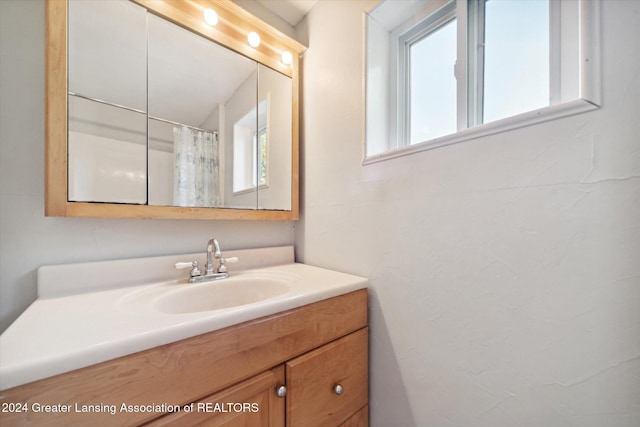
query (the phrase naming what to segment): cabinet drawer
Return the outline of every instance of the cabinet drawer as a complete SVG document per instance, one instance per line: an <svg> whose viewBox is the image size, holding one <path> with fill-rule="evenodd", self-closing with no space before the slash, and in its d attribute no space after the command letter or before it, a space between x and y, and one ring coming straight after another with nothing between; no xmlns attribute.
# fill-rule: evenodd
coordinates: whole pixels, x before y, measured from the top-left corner
<svg viewBox="0 0 640 427"><path fill-rule="evenodd" d="M337 426L368 403L368 328L364 328L286 363L287 401L287 426ZM342 387L342 393L338 394L335 389L338 384Z"/></svg>

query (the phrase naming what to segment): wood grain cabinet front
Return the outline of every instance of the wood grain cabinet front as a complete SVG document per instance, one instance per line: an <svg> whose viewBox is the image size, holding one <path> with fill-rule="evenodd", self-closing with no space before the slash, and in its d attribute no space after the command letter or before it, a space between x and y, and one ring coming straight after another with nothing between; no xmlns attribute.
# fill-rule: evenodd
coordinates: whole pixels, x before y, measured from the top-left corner
<svg viewBox="0 0 640 427"><path fill-rule="evenodd" d="M217 393L185 406L190 410L167 415L146 425L157 427L163 426L182 427L202 426L221 427L244 427L248 426L265 427L284 427L285 405L285 399L276 395L276 388L284 383L284 365L279 366Z"/></svg>
<svg viewBox="0 0 640 427"><path fill-rule="evenodd" d="M368 404L368 327L360 330L292 360L286 362L287 404L286 426L290 427L303 426L307 427L320 426L339 426ZM357 422L351 419L349 426L366 425L366 421Z"/></svg>

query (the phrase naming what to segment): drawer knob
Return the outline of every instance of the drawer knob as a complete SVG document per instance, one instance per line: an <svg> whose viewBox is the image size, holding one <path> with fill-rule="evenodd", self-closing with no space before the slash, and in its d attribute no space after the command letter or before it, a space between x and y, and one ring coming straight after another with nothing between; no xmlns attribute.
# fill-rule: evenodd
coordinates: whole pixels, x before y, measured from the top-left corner
<svg viewBox="0 0 640 427"><path fill-rule="evenodd" d="M281 398L286 396L287 392L287 390L285 386L283 385L281 385L276 387L276 392L277 396Z"/></svg>
<svg viewBox="0 0 640 427"><path fill-rule="evenodd" d="M336 395L342 395L344 391L344 389L342 385L338 384L337 383L334 387L334 391Z"/></svg>

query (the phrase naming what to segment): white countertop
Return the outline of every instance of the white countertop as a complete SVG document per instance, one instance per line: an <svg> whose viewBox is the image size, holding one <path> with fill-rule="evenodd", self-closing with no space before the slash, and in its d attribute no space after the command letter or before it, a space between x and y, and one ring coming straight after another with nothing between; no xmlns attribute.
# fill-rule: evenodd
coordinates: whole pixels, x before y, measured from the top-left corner
<svg viewBox="0 0 640 427"><path fill-rule="evenodd" d="M63 266L43 267L39 272L39 297L0 337L0 391L9 388L126 355L329 298L367 287L367 279L360 277L293 262L293 247L227 252L225 256L239 256L243 262L229 265L230 277L218 282L233 286L234 280L260 276L285 278L290 290L280 295L260 302L225 309L179 314L166 314L152 309L150 302L154 294L164 289L178 289L185 286L186 269L180 272L181 279L145 281L144 273L133 274L137 283L127 287L122 275L127 275L131 269L140 272L140 265L170 264L167 274L176 275L172 270L174 262L193 255L78 264ZM91 280L91 292L81 293L83 280ZM89 272L94 277L87 279L81 271ZM272 251L276 256L270 257L268 251Z"/></svg>

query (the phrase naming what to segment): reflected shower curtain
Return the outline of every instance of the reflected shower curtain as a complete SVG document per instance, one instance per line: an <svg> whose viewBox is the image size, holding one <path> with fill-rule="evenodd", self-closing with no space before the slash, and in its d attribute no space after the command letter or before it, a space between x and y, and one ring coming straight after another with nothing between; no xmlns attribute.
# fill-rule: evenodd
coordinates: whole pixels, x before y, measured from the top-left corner
<svg viewBox="0 0 640 427"><path fill-rule="evenodd" d="M185 126L173 128L174 140L174 181L173 202L175 206L214 207L220 205L218 137L216 132L212 132L195 130Z"/></svg>

